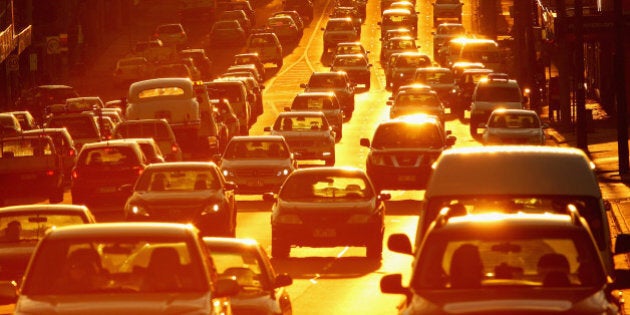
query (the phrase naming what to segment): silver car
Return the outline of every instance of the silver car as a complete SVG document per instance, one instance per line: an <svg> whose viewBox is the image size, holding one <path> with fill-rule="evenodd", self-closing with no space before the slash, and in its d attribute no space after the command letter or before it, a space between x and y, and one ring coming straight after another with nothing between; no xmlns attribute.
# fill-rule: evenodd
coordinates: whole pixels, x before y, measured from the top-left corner
<svg viewBox="0 0 630 315"><path fill-rule="evenodd" d="M531 110L517 109L497 109L492 112L489 118L484 132L482 137L483 143L487 145L496 144L523 144L544 145L546 140L544 129L548 126L542 123L536 112Z"/></svg>

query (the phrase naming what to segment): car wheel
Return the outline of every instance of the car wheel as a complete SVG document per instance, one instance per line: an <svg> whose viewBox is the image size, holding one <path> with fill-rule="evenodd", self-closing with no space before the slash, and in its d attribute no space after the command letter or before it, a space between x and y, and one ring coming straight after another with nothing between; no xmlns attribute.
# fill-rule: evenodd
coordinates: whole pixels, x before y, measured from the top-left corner
<svg viewBox="0 0 630 315"><path fill-rule="evenodd" d="M366 90L369 90L371 86L371 79L367 78L369 79L365 82L365 86Z"/></svg>
<svg viewBox="0 0 630 315"><path fill-rule="evenodd" d="M385 87L388 88L391 86L391 80L389 76L386 76L386 82Z"/></svg>
<svg viewBox="0 0 630 315"><path fill-rule="evenodd" d="M335 164L335 157L333 154L333 156L325 160L325 165L328 166L334 166Z"/></svg>
<svg viewBox="0 0 630 315"><path fill-rule="evenodd" d="M271 253L273 258L287 258L290 256L290 252L291 246L281 241L272 239L272 246Z"/></svg>
<svg viewBox="0 0 630 315"><path fill-rule="evenodd" d="M374 259L381 259L382 257L383 241L383 237L382 232L379 236L369 241L366 247L366 254L367 258Z"/></svg>
<svg viewBox="0 0 630 315"><path fill-rule="evenodd" d="M343 132L341 127L339 130L338 129L335 135L335 142L338 143L342 138L343 136Z"/></svg>
<svg viewBox="0 0 630 315"><path fill-rule="evenodd" d="M283 59L279 59L281 60L276 61L276 65L279 70L283 65Z"/></svg>
<svg viewBox="0 0 630 315"><path fill-rule="evenodd" d="M477 137L478 135L477 130L478 132L478 126L479 122L477 118L472 116L471 115L470 124L470 133L472 137Z"/></svg>

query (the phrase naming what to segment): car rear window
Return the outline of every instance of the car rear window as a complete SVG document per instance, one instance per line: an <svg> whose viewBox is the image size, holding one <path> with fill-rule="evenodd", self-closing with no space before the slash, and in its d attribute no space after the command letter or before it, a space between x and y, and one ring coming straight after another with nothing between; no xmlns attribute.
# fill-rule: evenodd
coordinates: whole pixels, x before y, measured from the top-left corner
<svg viewBox="0 0 630 315"><path fill-rule="evenodd" d="M127 165L133 165L141 163L135 151L128 147L103 147L101 148L95 148L89 149L81 154L77 165L92 167L110 166Z"/></svg>
<svg viewBox="0 0 630 315"><path fill-rule="evenodd" d="M56 119L54 118L49 122L48 127L58 128L65 127L74 139L91 138L98 138L99 136L97 128L95 124L92 116L87 115L85 116L68 118L70 117L60 117Z"/></svg>

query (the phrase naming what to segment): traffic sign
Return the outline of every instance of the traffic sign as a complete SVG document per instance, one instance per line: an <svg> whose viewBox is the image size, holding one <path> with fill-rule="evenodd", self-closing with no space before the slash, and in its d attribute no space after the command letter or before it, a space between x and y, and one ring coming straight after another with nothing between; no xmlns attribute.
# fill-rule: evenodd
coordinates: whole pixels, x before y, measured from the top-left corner
<svg viewBox="0 0 630 315"><path fill-rule="evenodd" d="M50 36L46 37L46 48L47 54L59 54L61 51L61 42L59 36Z"/></svg>
<svg viewBox="0 0 630 315"><path fill-rule="evenodd" d="M19 59L18 55L12 54L7 57L6 62L7 70L11 72L15 72L19 71Z"/></svg>

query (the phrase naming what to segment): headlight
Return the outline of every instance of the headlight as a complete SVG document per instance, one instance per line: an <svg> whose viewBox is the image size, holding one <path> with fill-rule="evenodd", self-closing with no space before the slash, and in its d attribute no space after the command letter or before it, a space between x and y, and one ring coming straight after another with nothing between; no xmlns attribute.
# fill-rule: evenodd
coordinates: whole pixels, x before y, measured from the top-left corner
<svg viewBox="0 0 630 315"><path fill-rule="evenodd" d="M226 177L233 177L235 176L233 172L234 171L232 171L228 169L223 169L222 172L225 178Z"/></svg>
<svg viewBox="0 0 630 315"><path fill-rule="evenodd" d="M206 206L202 211L201 215L209 215L213 214L218 213L221 207L219 206L221 205L214 203L216 204L211 204Z"/></svg>
<svg viewBox="0 0 630 315"><path fill-rule="evenodd" d="M360 215L353 215L348 219L347 223L350 224L365 224L369 222L370 216L368 215L362 214Z"/></svg>
<svg viewBox="0 0 630 315"><path fill-rule="evenodd" d="M276 223L283 224L301 224L303 223L301 219L297 215L293 214L288 214L284 215L278 215L276 218Z"/></svg>
<svg viewBox="0 0 630 315"><path fill-rule="evenodd" d="M132 215L137 216L149 216L148 212L146 210L143 206L137 205L131 205L130 207L130 211Z"/></svg>
<svg viewBox="0 0 630 315"><path fill-rule="evenodd" d="M276 176L280 177L278 176L287 176L290 172L290 170L285 168L286 169L279 170L276 175Z"/></svg>

